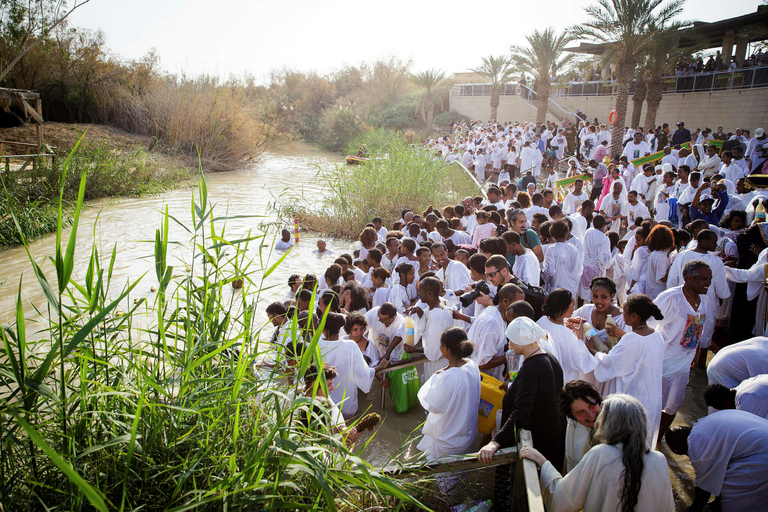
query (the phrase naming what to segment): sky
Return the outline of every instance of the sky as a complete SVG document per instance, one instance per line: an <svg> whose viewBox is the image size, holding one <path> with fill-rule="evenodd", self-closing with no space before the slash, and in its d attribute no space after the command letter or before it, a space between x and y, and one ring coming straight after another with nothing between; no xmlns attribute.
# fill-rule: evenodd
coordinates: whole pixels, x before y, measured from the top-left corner
<svg viewBox="0 0 768 512"><path fill-rule="evenodd" d="M261 83L267 83L270 71L285 68L327 74L348 64L354 65L393 55L412 62L414 72L435 67L448 73L463 72L480 65L482 56L507 54L510 44L525 45L525 36L535 29L553 28L558 31L588 19L583 8L595 2L591 0L554 0L531 2L501 2L398 0L383 2L340 0L311 1L307 0L92 0L72 14L69 22L75 26L104 31L110 50L123 59L138 59L153 48L160 57L160 66L167 71L191 75L208 74L223 77L252 75ZM714 21L754 12L763 0L687 0L680 20Z"/></svg>

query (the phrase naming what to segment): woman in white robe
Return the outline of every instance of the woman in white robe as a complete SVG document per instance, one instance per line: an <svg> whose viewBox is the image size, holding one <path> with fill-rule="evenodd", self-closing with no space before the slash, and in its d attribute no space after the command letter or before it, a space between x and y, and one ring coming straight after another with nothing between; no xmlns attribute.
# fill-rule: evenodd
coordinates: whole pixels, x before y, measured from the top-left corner
<svg viewBox="0 0 768 512"><path fill-rule="evenodd" d="M392 286L389 293L388 302L392 303L400 314L404 314L407 309L411 307L411 299L408 287L412 285L415 279L415 267L410 263L401 263L394 269L400 280Z"/></svg>
<svg viewBox="0 0 768 512"><path fill-rule="evenodd" d="M637 294L629 297L623 307L623 317L627 325L633 329L628 334L618 327L608 326L608 332L621 338L619 342L607 353L595 352L597 364L593 374L596 380L603 383L603 396L621 393L628 394L638 399L644 406L648 420L648 446L655 447L657 442L662 408L662 393L661 384L664 349L664 341L661 335L646 325L647 320L652 316L658 320L662 318L661 312L649 297Z"/></svg>
<svg viewBox="0 0 768 512"><path fill-rule="evenodd" d="M481 385L480 372L476 364L469 358L474 348L473 344L467 340L467 335L462 329L454 327L443 332L440 337L439 350L447 362L447 367L431 376L418 392L418 398L427 415L423 428L423 438L416 447L427 453L427 460L432 461L447 455L457 455L473 452L478 431L478 415Z"/></svg>
<svg viewBox="0 0 768 512"><path fill-rule="evenodd" d="M540 482L545 505L550 512L578 511L603 512L622 510L622 498L634 506L635 512L673 512L675 508L667 463L665 455L647 448L647 417L641 403L631 396L619 394L611 396L604 401L596 425L595 440L600 443L592 448L572 471L563 477L537 450L526 446L520 450L520 457L532 460L541 467ZM636 494L631 493L632 486L627 486L627 480L639 484ZM629 469L624 462L624 458L630 461Z"/></svg>
<svg viewBox="0 0 768 512"><path fill-rule="evenodd" d="M324 332L318 343L318 346L326 364L337 368L338 376L335 380L335 387L329 394L336 405L341 404L341 412L345 418L349 418L357 412L358 406L357 389L366 393L370 390L375 374L382 371L389 363L383 358L375 368L369 367L356 343L350 340L338 340L339 329L346 324L343 315L328 312Z"/></svg>
<svg viewBox="0 0 768 512"><path fill-rule="evenodd" d="M582 340L578 339L572 330L564 325L564 320L571 317L574 310L575 299L572 293L564 289L558 289L552 291L548 297L543 309L544 315L536 323L549 333L549 340L542 343L542 348L553 355L561 365L564 383L581 378L592 371L595 365L595 360Z"/></svg>

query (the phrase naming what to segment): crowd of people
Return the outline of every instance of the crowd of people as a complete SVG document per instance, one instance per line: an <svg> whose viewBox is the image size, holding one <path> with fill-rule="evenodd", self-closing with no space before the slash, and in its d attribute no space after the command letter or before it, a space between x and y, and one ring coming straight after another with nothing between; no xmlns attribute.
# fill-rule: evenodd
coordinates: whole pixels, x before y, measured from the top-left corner
<svg viewBox="0 0 768 512"><path fill-rule="evenodd" d="M360 232L359 247L335 256L319 241L317 252L334 260L322 275L291 276L285 300L271 303L266 311L275 328L273 347L296 358L321 323L320 347L336 429L358 414L357 390L368 393L375 379L388 386L385 369L395 361L423 353L418 401L427 414L418 446L429 460L477 451L481 461L491 460L499 448L515 445L519 428L532 431L533 447L520 453L541 467L541 483L548 510L674 510L673 496L665 457L656 450L665 441L674 452L688 455L696 473L696 499L689 510L702 510L712 494L725 510L754 510L768 493L768 250L767 193L750 187L747 177L764 166L763 128L748 140L743 130L706 149L682 124L664 140L630 129L621 156L609 155L610 133L603 125L584 122L576 134L574 125L477 123L456 125L453 133L425 144L439 158L462 161L485 186L484 193L455 204L416 212L406 209L390 224L377 216ZM711 385L704 394L711 413L690 427L670 427L685 398L691 368L706 368ZM506 388L500 417L493 438L480 439L477 427L482 378L497 378ZM497 490L508 488L509 469L497 469ZM664 150L659 163L632 164L659 149ZM558 186L562 163L573 182ZM281 249L290 249L290 232L284 230ZM500 491L495 504L502 507L508 497ZM346 429L352 441L358 433Z"/></svg>

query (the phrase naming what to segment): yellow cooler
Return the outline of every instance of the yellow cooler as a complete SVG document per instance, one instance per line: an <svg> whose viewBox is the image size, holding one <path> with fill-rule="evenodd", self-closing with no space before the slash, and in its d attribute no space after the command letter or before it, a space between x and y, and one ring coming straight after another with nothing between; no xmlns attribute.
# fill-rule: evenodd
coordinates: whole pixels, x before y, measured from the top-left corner
<svg viewBox="0 0 768 512"><path fill-rule="evenodd" d="M496 421L497 411L501 410L502 406L502 402L505 392L504 390L500 389L502 382L481 372L481 393L479 409L478 428L481 433L486 434L491 434L496 425Z"/></svg>

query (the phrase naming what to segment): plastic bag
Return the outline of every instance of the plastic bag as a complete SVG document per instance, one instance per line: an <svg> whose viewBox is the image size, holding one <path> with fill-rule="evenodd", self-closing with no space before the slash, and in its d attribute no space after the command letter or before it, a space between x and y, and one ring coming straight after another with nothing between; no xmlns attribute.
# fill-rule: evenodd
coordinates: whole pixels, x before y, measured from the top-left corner
<svg viewBox="0 0 768 512"><path fill-rule="evenodd" d="M418 404L418 394L420 384L416 365L399 370L395 370L389 373L390 384L389 389L389 393L393 401L395 408L398 413L403 413L408 411ZM406 360L411 358L410 354L404 353L401 360Z"/></svg>

